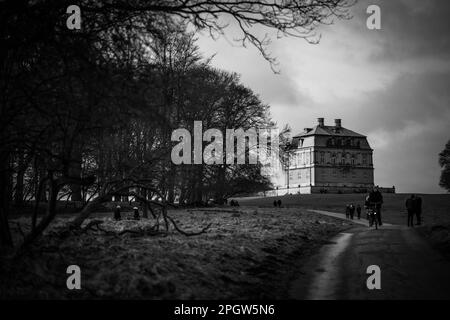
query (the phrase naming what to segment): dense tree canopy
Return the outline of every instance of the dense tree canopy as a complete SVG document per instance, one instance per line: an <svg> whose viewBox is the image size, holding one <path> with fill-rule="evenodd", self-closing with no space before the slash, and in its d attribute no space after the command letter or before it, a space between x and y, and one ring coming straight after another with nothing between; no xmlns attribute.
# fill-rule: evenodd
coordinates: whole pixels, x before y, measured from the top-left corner
<svg viewBox="0 0 450 320"><path fill-rule="evenodd" d="M169 203L200 204L212 199L220 203L228 197L240 192L255 192L269 187L270 182L260 174L259 166L237 165L175 165L170 161L171 131L181 127L192 130L193 121L202 121L205 128L232 128L273 127L267 107L249 88L241 83L238 75L213 68L205 57L201 56L195 43L195 30L206 29L217 36L226 31L226 18L236 21L242 33L241 44L252 43L273 66L275 60L267 52L267 39L258 37L251 27L258 25L276 30L282 34L311 39L318 23L327 23L331 17L345 17L347 8L352 1L341 0L265 1L206 1L192 0L164 1L78 1L82 14L82 29L74 31L66 28L66 9L72 2L52 0L31 1L14 0L0 2L0 245L12 245L8 221L11 208L33 202L32 229L24 243L32 242L49 224L57 213L59 200L70 200L81 203L80 212L72 224L79 226L96 205L105 201L137 199L149 205L165 206ZM45 215L39 216L40 203L46 203Z"/></svg>

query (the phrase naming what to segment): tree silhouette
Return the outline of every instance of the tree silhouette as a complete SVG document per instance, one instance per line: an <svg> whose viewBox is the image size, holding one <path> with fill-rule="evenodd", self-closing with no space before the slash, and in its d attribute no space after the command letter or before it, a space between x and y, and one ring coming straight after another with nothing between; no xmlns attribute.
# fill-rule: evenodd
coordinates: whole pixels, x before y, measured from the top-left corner
<svg viewBox="0 0 450 320"><path fill-rule="evenodd" d="M228 23L235 22L241 33L240 44L254 44L273 68L276 62L267 50L269 38L258 33L265 28L275 30L279 35L300 37L314 42L314 30L321 23L329 23L333 17L345 18L352 0L233 1L172 0L162 1L151 0L79 1L82 17L81 30L67 30L65 9L73 2L57 0L28 1L24 0L8 0L0 2L0 180L0 245L13 245L8 218L15 209L21 211L31 206L31 229L25 238L25 244L33 243L59 213L61 200L76 202L78 215L71 223L78 228L91 212L102 202L137 199L152 211L152 206L164 210L178 197L183 204L201 204L213 198L219 201L238 192L263 190L269 182L261 176L258 168L234 165L212 166L175 166L170 162L171 131L182 126L190 130L194 120L204 121L204 127L231 128L272 127L267 107L251 90L240 83L239 76L212 68L208 60L201 56L195 44L195 30L208 30L212 36L226 35ZM166 230L171 219L164 214Z"/></svg>
<svg viewBox="0 0 450 320"><path fill-rule="evenodd" d="M441 173L440 181L439 185L443 188L450 192L450 139L445 146L445 148L439 155L439 163L440 165L443 169Z"/></svg>

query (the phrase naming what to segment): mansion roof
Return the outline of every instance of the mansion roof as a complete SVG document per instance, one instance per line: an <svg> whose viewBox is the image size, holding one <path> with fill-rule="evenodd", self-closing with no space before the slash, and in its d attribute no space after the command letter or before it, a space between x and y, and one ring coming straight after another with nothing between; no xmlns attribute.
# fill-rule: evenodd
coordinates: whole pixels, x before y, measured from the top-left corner
<svg viewBox="0 0 450 320"><path fill-rule="evenodd" d="M309 128L305 129L305 132L303 132L294 136L293 138L306 137L306 136L319 135L331 136L350 137L356 137L363 138L367 137L363 135L355 132L346 128L339 126L322 126L318 125L313 128Z"/></svg>
<svg viewBox="0 0 450 320"><path fill-rule="evenodd" d="M350 148L354 149L371 150L370 146L365 135L360 134L346 128L342 127L341 119L335 119L335 125L331 126L325 125L324 118L318 118L318 124L312 128L305 128L303 132L294 136L292 139L290 144L291 148L305 147L309 147L313 146L317 147L342 148L346 149ZM302 139L304 138L312 138L310 139Z"/></svg>

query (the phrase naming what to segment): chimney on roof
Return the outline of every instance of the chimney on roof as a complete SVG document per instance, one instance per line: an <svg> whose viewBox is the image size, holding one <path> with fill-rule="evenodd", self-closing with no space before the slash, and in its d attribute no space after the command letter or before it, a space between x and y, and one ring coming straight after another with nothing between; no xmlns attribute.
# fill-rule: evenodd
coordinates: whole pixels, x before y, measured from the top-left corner
<svg viewBox="0 0 450 320"><path fill-rule="evenodd" d="M341 126L341 119L335 119L335 127L340 128Z"/></svg>
<svg viewBox="0 0 450 320"><path fill-rule="evenodd" d="M318 118L318 125L321 127L325 126L324 125L324 118Z"/></svg>

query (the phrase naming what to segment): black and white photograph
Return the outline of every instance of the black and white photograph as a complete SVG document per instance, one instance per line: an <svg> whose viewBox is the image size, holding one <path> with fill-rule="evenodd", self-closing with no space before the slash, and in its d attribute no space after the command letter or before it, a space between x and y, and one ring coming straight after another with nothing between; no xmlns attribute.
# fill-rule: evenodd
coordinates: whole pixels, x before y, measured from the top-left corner
<svg viewBox="0 0 450 320"><path fill-rule="evenodd" d="M289 319L286 312L314 300L364 301L371 300L450 300L450 1L440 0L98 0L0 0L0 307L20 301L71 301L67 307L82 301L133 301L161 309L159 319L228 319L235 316L245 319ZM317 311L327 308L324 301L313 305Z"/></svg>

